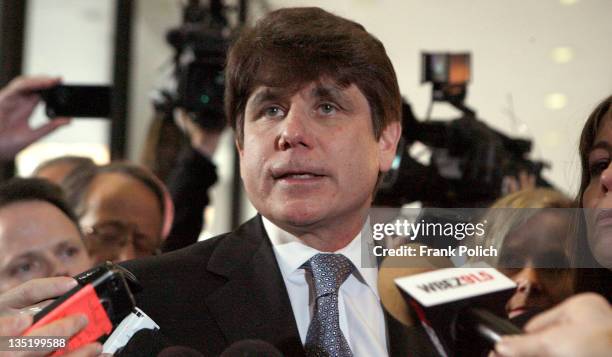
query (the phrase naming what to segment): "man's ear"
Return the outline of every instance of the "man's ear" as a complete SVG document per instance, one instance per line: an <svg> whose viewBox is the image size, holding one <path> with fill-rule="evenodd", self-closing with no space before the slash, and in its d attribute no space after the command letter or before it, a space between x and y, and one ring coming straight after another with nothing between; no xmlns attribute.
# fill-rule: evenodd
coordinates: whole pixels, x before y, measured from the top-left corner
<svg viewBox="0 0 612 357"><path fill-rule="evenodd" d="M235 127L234 134L234 140L235 146L239 154L239 157L242 159L244 152L244 116L242 115L238 115L237 119L236 117L236 122L237 126Z"/></svg>
<svg viewBox="0 0 612 357"><path fill-rule="evenodd" d="M243 180L242 174L243 172L242 165L244 161L244 143L243 141L242 145L237 137L235 137L234 142L239 155L239 168L240 176Z"/></svg>
<svg viewBox="0 0 612 357"><path fill-rule="evenodd" d="M383 130L378 140L379 156L379 170L382 172L387 172L390 168L395 157L398 143L402 133L400 121L395 121L388 124Z"/></svg>
<svg viewBox="0 0 612 357"><path fill-rule="evenodd" d="M243 148L238 138L236 136L234 140L235 146L239 154L240 158L244 157L243 156Z"/></svg>

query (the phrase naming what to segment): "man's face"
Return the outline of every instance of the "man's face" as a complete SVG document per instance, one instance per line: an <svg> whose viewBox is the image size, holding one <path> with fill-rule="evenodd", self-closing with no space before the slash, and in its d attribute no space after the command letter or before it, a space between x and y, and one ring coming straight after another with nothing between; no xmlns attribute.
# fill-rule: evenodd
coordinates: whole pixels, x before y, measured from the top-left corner
<svg viewBox="0 0 612 357"><path fill-rule="evenodd" d="M85 243L97 264L108 260L116 262L153 255L161 243L162 215L159 200L155 195L146 185L134 178L122 173L112 172L97 175L90 184L85 199L85 209L80 221L85 234Z"/></svg>
<svg viewBox="0 0 612 357"><path fill-rule="evenodd" d="M72 276L91 268L93 263L87 253L76 224L72 221L57 207L47 202L34 200L12 203L0 208L0 293L32 279L57 276Z"/></svg>
<svg viewBox="0 0 612 357"><path fill-rule="evenodd" d="M283 229L295 234L330 225L340 224L352 228L363 225L363 219L370 204L378 172L388 170L393 159L400 132L400 123L389 124L378 141L374 138L369 103L360 90L354 85L343 88L330 81L323 80L306 85L293 94L282 88L257 87L248 99L245 111L243 146L239 147L241 174L249 198L258 211Z"/></svg>

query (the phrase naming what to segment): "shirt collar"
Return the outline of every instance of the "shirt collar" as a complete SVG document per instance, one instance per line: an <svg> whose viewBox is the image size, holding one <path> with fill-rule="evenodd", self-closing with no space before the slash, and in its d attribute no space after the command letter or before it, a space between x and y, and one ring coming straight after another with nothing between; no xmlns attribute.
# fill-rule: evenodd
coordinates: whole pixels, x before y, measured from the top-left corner
<svg viewBox="0 0 612 357"><path fill-rule="evenodd" d="M303 243L300 239L277 226L266 218L262 216L263 225L270 240L278 262L281 272L284 277L303 273L302 265L312 257L321 252ZM362 236L367 237L371 237L371 235L361 233L368 228L368 222L366 221L362 229L348 245L334 253L343 255L349 259L356 268L359 274L358 279L369 287L380 300L377 285L378 269L374 268L362 267ZM371 254L364 254L364 256L371 257ZM370 247L369 243L366 247Z"/></svg>

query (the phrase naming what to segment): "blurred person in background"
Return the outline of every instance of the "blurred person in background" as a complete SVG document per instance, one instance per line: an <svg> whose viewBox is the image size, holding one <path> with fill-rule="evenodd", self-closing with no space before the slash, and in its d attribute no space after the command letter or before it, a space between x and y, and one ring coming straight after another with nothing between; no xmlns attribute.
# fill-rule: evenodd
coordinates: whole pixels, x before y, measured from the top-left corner
<svg viewBox="0 0 612 357"><path fill-rule="evenodd" d="M164 237L168 235L172 220L172 204L164 186L151 172L141 166L125 162L117 162L106 165L90 167L74 172L63 181L62 185L66 191L68 202L75 211L83 230L88 251L96 263L108 260L115 262L159 254Z"/></svg>
<svg viewBox="0 0 612 357"><path fill-rule="evenodd" d="M573 293L574 283L574 273L569 267L569 260L567 246L571 213L567 208L573 207L573 201L556 190L540 188L532 188L514 192L496 201L481 220L487 222L486 236L480 244L484 247L494 247L500 253L496 256L481 258L473 258L472 260L484 260L501 271L517 283L517 290L506 305L506 311L510 319L532 309L547 309L566 299Z"/></svg>
<svg viewBox="0 0 612 357"><path fill-rule="evenodd" d="M73 172L87 168L91 166L95 166L93 160L87 157L66 155L68 156L62 156L45 161L39 164L32 173L32 177L36 177L48 179L48 180L60 185L64 178Z"/></svg>
<svg viewBox="0 0 612 357"><path fill-rule="evenodd" d="M72 276L91 268L93 265L83 242L77 218L64 199L63 193L59 187L46 180L33 178L27 179L15 178L0 185L0 257L0 293L24 282L37 278L60 276Z"/></svg>
<svg viewBox="0 0 612 357"><path fill-rule="evenodd" d="M176 250L197 242L205 223L204 218L204 211L210 202L209 189L217 182L218 178L215 165L212 159L217 147L224 128L205 128L189 114L180 109L173 110L159 104L156 108L156 114L149 128L143 154L143 163L167 184L175 209L173 226L162 248L164 252ZM224 122L224 117L205 118ZM204 114L198 114L201 120Z"/></svg>

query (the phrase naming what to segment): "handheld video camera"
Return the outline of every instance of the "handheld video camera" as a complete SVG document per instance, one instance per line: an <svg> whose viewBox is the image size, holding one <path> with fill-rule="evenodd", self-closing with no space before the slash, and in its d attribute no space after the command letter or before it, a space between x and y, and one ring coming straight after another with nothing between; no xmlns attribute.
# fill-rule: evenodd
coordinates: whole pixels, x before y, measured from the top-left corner
<svg viewBox="0 0 612 357"><path fill-rule="evenodd" d="M225 127L225 122L223 109L224 83L224 67L226 56L226 52L229 46L231 31L225 12L228 8L219 0L210 1L208 6L202 5L199 0L189 0L183 10L183 23L178 27L169 30L166 35L166 42L174 48L174 76L176 80L176 90L166 91L157 96L158 100L154 104L157 110L163 110L170 111L177 107L183 109L197 124L206 129L221 130Z"/></svg>

